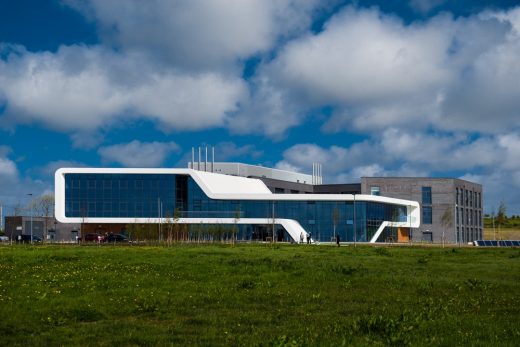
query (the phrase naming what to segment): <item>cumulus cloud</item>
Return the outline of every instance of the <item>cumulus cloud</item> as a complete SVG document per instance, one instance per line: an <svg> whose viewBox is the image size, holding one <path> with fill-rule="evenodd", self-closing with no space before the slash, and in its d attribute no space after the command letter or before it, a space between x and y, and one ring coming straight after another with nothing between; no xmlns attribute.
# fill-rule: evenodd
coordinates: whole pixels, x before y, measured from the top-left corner
<svg viewBox="0 0 520 347"><path fill-rule="evenodd" d="M16 164L14 162L7 158L0 158L0 177L2 177L5 179L12 179L17 177L18 176L18 172Z"/></svg>
<svg viewBox="0 0 520 347"><path fill-rule="evenodd" d="M494 167L506 170L520 170L520 138L516 132L493 137L484 137L473 139L463 135L416 133L410 133L391 128L381 134L381 136L345 147L335 145L325 148L315 144L297 144L287 149L283 154L283 160L278 163L278 167L292 167L298 170L308 170L312 162L320 162L324 164L324 172L333 180L335 176L349 172L352 178L371 173L385 176L389 175L408 176L447 172L475 170L487 170Z"/></svg>
<svg viewBox="0 0 520 347"><path fill-rule="evenodd" d="M44 192L52 188L50 181L36 180L29 177L22 176L15 162L8 157L12 153L11 148L4 146L0 146L0 201L4 208L4 212L6 215L11 214L15 206L21 206L30 200L30 198L27 194L31 193L35 196L39 196Z"/></svg>
<svg viewBox="0 0 520 347"><path fill-rule="evenodd" d="M276 167L281 169L288 168L292 168L292 171L299 171L312 172L312 163L321 163L323 166L323 173L329 179L336 181L335 176L362 166L369 166L384 159L378 154L379 150L377 145L369 141L363 141L365 142L355 143L351 147L347 148L340 146L334 145L328 148L324 148L316 144L300 144L294 145L283 152L283 160L277 163Z"/></svg>
<svg viewBox="0 0 520 347"><path fill-rule="evenodd" d="M475 131L494 134L519 125L518 110L520 106L518 81L520 76L516 59L520 52L519 9L503 13L490 13L455 19L445 13L426 20L406 24L395 16L381 13L378 9L362 10L348 7L326 22L323 31L298 37L282 48L274 60L263 65L258 72L267 77L272 89L280 88L294 100L302 114L317 107L333 106L332 116L323 126L322 131L356 130L368 134L391 126L419 130L431 128L447 131Z"/></svg>
<svg viewBox="0 0 520 347"><path fill-rule="evenodd" d="M450 70L445 67L443 62L449 43L449 34L451 23L445 19L436 19L440 22L435 28L445 27L444 30L435 30L426 25L405 26L397 17L381 15L377 10L357 11L350 8L335 16L327 23L323 32L298 39L286 46L272 67L277 75L286 83L295 89L300 89L304 96L318 103L335 102L345 104L356 102L390 99L400 96L413 94L419 89L428 90L450 79Z"/></svg>
<svg viewBox="0 0 520 347"><path fill-rule="evenodd" d="M109 125L122 119L135 118L146 118L157 122L161 128L167 131L174 129L187 130L196 130L223 125L228 112L236 110L238 103L246 92L245 83L239 78L228 78L212 72L197 74L189 74L151 64L145 55L137 53L122 54L111 51L99 46L92 47L80 46L62 46L56 54L48 53L31 53L19 48L9 47L10 52L6 60L0 60L0 97L7 101L5 122L30 122L35 121L57 130L87 132Z"/></svg>
<svg viewBox="0 0 520 347"><path fill-rule="evenodd" d="M506 42L501 43L478 56L468 66L457 82L452 85L446 94L446 99L442 106L442 126L445 128L463 130L475 130L481 132L501 132L520 125L520 101L518 97L520 93L520 67L517 62L520 55L520 34L511 32Z"/></svg>
<svg viewBox="0 0 520 347"><path fill-rule="evenodd" d="M269 82L268 76L263 75L250 82L250 89L251 93L250 97L243 102L239 111L232 116L228 118L228 128L234 132L239 134L260 133L278 139L283 137L288 129L300 124L303 119L304 108L296 102L287 90L273 84Z"/></svg>
<svg viewBox="0 0 520 347"><path fill-rule="evenodd" d="M103 162L108 163L117 163L127 167L157 167L161 166L170 154L179 150L179 146L173 142L166 142L168 143L159 142L143 143L137 140L132 141L132 142L124 144L118 144L110 146L102 147L98 150L98 154L100 155Z"/></svg>
<svg viewBox="0 0 520 347"><path fill-rule="evenodd" d="M380 136L344 147L335 145L327 148L314 144L299 144L289 147L283 154L283 160L277 163L278 168L309 173L311 162L322 162L326 182L344 183L349 182L358 182L362 176L384 176L425 177L436 175L458 177L483 184L485 192L485 207L487 211L503 199L515 212L520 208L515 193L520 186L520 137L516 131L500 135L472 138L462 134L437 134L408 132L392 128L384 132Z"/></svg>
<svg viewBox="0 0 520 347"><path fill-rule="evenodd" d="M125 50L134 49L149 51L166 61L183 69L193 70L223 68L235 65L238 61L246 59L250 56L270 50L280 38L293 36L309 27L314 12L322 8L327 8L338 1L297 0L238 0L208 1L202 0L180 1L170 1L150 0L145 3L137 0L106 1L102 0L65 0L67 4L83 13L98 24L101 37L105 43Z"/></svg>

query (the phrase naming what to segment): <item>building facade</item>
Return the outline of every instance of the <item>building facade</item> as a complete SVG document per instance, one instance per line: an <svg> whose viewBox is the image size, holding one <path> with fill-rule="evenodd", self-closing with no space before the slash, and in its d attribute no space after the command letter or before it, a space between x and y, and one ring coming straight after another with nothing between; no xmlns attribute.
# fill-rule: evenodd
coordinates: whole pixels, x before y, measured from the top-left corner
<svg viewBox="0 0 520 347"><path fill-rule="evenodd" d="M473 241L483 239L483 200L482 185L459 179L447 178L381 177L362 177L361 182L361 193L418 201L420 205L421 215L421 223L412 236L413 241L429 241L437 243L443 242L452 243L461 243L465 244Z"/></svg>
<svg viewBox="0 0 520 347"><path fill-rule="evenodd" d="M31 218L30 216L5 216L5 235L15 242L18 238L18 236L25 235L33 235L39 238L50 242L54 241L61 242L75 241L77 236L80 234L81 226L79 223L62 223L53 217L45 217L35 216Z"/></svg>
<svg viewBox="0 0 520 347"><path fill-rule="evenodd" d="M420 226L420 207L416 201L374 195L352 194L315 194L313 190L304 193L274 193L261 179L227 175L190 169L112 169L66 168L57 170L55 177L55 207L56 219L65 223L100 224L109 223L164 223L173 218L176 223L194 226L216 225L240 226L237 239L250 240L261 240L269 238L298 242L310 235L313 241L331 241L337 233L342 241L361 242L379 242L405 240L411 229ZM271 180L282 181L278 179L264 177ZM290 183L306 184L298 181Z"/></svg>

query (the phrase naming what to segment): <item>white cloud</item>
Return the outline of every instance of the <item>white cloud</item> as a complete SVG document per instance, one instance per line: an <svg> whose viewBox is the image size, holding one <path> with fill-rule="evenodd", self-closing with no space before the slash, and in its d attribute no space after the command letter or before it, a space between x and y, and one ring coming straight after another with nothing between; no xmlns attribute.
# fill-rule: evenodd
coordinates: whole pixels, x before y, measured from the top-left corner
<svg viewBox="0 0 520 347"><path fill-rule="evenodd" d="M520 34L511 32L505 42L501 42L475 58L467 66L457 82L450 86L446 95L446 99L442 106L443 117L441 126L448 129L471 130L482 132L502 132L520 126L520 100L518 96L520 92L520 67L517 60L520 55Z"/></svg>
<svg viewBox="0 0 520 347"><path fill-rule="evenodd" d="M414 132L407 132L394 128L390 128L374 138L353 144L349 147L344 147L333 145L326 149L315 144L295 144L283 152L283 160L278 163L278 167L292 167L298 170L308 170L313 162L321 162L324 167L324 173L331 179L338 175L348 173L346 177L354 178L360 175L381 175L414 176L457 171L498 169L511 171L520 169L520 136L516 133L499 136L483 137L472 139L464 135L451 134L433 134Z"/></svg>
<svg viewBox="0 0 520 347"><path fill-rule="evenodd" d="M0 176L4 179L10 179L15 178L18 176L18 172L16 164L14 162L7 158L0 158Z"/></svg>
<svg viewBox="0 0 520 347"><path fill-rule="evenodd" d="M407 27L396 17L381 14L376 10L367 10L357 11L350 8L330 19L321 33L300 38L287 45L270 68L278 76L290 87L300 91L305 97L318 103L335 103L344 104L390 100L396 97L415 94L419 90L434 90L438 85L449 81L451 71L444 65L445 53L450 43L450 29L453 25L448 19L438 18L434 24L415 24Z"/></svg>
<svg viewBox="0 0 520 347"><path fill-rule="evenodd" d="M5 123L39 122L53 129L83 133L90 133L124 119L135 118L146 118L158 122L158 126L167 132L174 129L185 130L199 130L224 125L227 113L235 111L246 92L245 83L239 78L228 78L212 72L193 74L188 74L153 64L146 55L135 53L122 54L113 52L102 47L62 46L57 53L31 53L19 48L9 54L7 60L0 60L0 97L7 102Z"/></svg>
<svg viewBox="0 0 520 347"><path fill-rule="evenodd" d="M240 134L255 133L260 133L275 138L280 138L284 136L286 130L301 123L303 108L292 97L288 91L271 84L266 76L261 76L250 83L251 96L241 104L240 110L234 115L228 118L228 126L232 131Z"/></svg>
<svg viewBox="0 0 520 347"><path fill-rule="evenodd" d="M325 177L332 179L336 175L344 173L346 171L354 170L360 166L367 167L383 159L378 152L380 152L377 145L368 141L357 143L348 148L334 145L328 148L323 148L316 144L299 144L292 146L283 152L284 159L276 164L276 167L281 169L286 168L291 168L295 171L308 172L312 172L312 163L321 163L323 167L323 173Z"/></svg>
<svg viewBox="0 0 520 347"><path fill-rule="evenodd" d="M498 153L496 160L502 163L505 168L512 170L520 170L520 133L509 133L502 135L498 136L498 142L499 146L503 149L504 152Z"/></svg>
<svg viewBox="0 0 520 347"><path fill-rule="evenodd" d="M82 12L98 24L101 36L105 44L113 45L124 50L129 49L145 50L180 68L191 70L226 68L253 55L270 50L280 37L290 37L310 26L312 13L337 1L297 0L233 0L211 1L200 0L180 1L171 1L149 0L145 3L137 0L108 1L102 0L65 0L66 3Z"/></svg>
<svg viewBox="0 0 520 347"><path fill-rule="evenodd" d="M0 146L0 202L3 206L5 215L12 213L14 207L18 205L23 206L30 200L29 193L33 194L33 196L39 196L48 190L53 189L50 180L46 181L36 180L21 175L15 162L11 160L8 156L11 152L10 148L6 146Z"/></svg>
<svg viewBox="0 0 520 347"><path fill-rule="evenodd" d="M145 143L136 140L125 144L118 144L110 146L102 147L98 150L98 154L100 155L103 162L108 163L118 163L126 167L157 167L161 166L170 154L179 150L179 146L173 142L166 142L168 143L157 142Z"/></svg>
<svg viewBox="0 0 520 347"><path fill-rule="evenodd" d="M473 131L494 134L520 126L520 99L516 97L520 92L520 71L516 61L520 51L520 8L503 13L493 13L455 19L445 14L422 21L406 24L395 16L381 13L377 9L361 10L346 8L327 22L322 32L300 36L283 47L273 61L265 63L258 72L270 85L263 88L275 90L281 89L301 116L316 107L333 106L333 113L321 130L328 132L355 130L370 134L391 127L420 130L431 128L443 131ZM300 115L292 124L298 124L303 119Z"/></svg>
<svg viewBox="0 0 520 347"><path fill-rule="evenodd" d="M492 166L497 164L499 160L499 155L502 151L498 142L498 139L490 137L482 137L472 141L465 136L461 135L433 134L415 132L409 133L393 128L383 131L381 139L381 144L387 156L394 160L405 161L412 164L421 165L426 165L429 171L433 171L440 172L454 170Z"/></svg>

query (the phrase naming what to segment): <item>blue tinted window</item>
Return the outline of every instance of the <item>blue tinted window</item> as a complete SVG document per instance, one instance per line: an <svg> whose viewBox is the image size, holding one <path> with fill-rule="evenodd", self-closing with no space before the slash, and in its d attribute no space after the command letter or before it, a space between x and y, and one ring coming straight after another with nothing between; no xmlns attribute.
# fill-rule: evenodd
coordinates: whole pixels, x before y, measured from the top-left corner
<svg viewBox="0 0 520 347"><path fill-rule="evenodd" d="M427 205L431 205L432 203L432 192L431 187L422 187L422 203Z"/></svg>
<svg viewBox="0 0 520 347"><path fill-rule="evenodd" d="M160 217L158 205L162 207L162 216L166 215L166 211L174 211L175 181L175 175L168 175L106 174L65 174L66 217L113 217L148 218ZM163 183L158 184L159 180Z"/></svg>
<svg viewBox="0 0 520 347"><path fill-rule="evenodd" d="M423 206L422 211L422 224L432 224L432 207L430 206Z"/></svg>

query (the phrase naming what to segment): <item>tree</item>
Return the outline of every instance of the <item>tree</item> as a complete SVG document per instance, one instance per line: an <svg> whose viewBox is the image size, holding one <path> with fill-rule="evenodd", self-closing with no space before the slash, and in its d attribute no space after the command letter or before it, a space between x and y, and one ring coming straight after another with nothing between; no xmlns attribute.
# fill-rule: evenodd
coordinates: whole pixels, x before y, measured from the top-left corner
<svg viewBox="0 0 520 347"><path fill-rule="evenodd" d="M173 224L173 226L176 236L176 240L179 241L179 232L180 230L178 222L181 217L182 214L181 209L177 207L178 208L175 208L172 220Z"/></svg>
<svg viewBox="0 0 520 347"><path fill-rule="evenodd" d="M507 220L506 211L506 206L504 202L505 201L501 201L499 205L497 214L496 219L496 220L498 224L498 232L500 236L500 226L505 224Z"/></svg>
<svg viewBox="0 0 520 347"><path fill-rule="evenodd" d="M181 208L175 208L175 209L172 216L170 216L169 211L166 215L167 231L167 242L170 246L172 242L175 237L175 241L179 241L179 234L180 228L178 222L181 217L182 213L180 209Z"/></svg>
<svg viewBox="0 0 520 347"><path fill-rule="evenodd" d="M446 229L453 227L453 218L452 209L449 207L447 207L441 218L441 224L443 227L442 240L442 244L444 248L445 240L445 233Z"/></svg>
<svg viewBox="0 0 520 347"><path fill-rule="evenodd" d="M238 225L237 225L241 217L241 212L240 205L238 205L235 212L234 217L234 226L232 230L232 234L231 236L232 240L231 241L234 246L235 241L235 237L238 233Z"/></svg>

